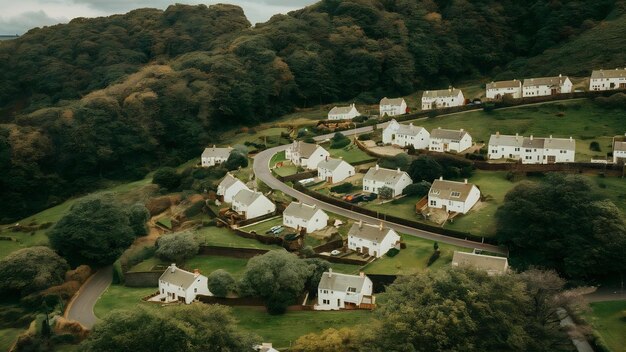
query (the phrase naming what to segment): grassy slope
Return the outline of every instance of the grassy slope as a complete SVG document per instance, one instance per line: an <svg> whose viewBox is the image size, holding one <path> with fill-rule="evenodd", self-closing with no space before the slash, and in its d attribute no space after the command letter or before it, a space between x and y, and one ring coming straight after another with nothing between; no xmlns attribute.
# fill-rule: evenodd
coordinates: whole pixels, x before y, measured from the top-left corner
<svg viewBox="0 0 626 352"><path fill-rule="evenodd" d="M592 324L594 328L602 337L602 338L608 346L613 352L626 352L626 321L622 317L622 312L626 311L626 301L611 301L607 302L599 302L591 304L592 311Z"/></svg>
<svg viewBox="0 0 626 352"><path fill-rule="evenodd" d="M14 328L7 328L5 329L0 329L0 351L8 351L13 344L21 333L24 332L24 329Z"/></svg>

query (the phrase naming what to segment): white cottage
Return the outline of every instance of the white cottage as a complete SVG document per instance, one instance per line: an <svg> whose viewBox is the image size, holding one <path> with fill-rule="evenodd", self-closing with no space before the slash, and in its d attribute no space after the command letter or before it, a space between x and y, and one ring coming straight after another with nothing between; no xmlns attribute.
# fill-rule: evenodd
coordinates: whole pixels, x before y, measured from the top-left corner
<svg viewBox="0 0 626 352"><path fill-rule="evenodd" d="M353 118L361 115L356 108L354 102L348 106L338 107L336 106L331 109L328 114L328 120L344 120L353 119Z"/></svg>
<svg viewBox="0 0 626 352"><path fill-rule="evenodd" d="M486 84L486 98L494 100L498 100L502 99L506 94L516 99L522 97L522 82L516 79L514 80L493 82Z"/></svg>
<svg viewBox="0 0 626 352"><path fill-rule="evenodd" d="M622 162L626 162L626 135L622 136L614 137L613 142L613 162L615 163Z"/></svg>
<svg viewBox="0 0 626 352"><path fill-rule="evenodd" d="M508 259L505 257L500 257L466 252L454 251L453 257L451 265L454 267L471 267L480 270L486 271L491 276L505 274L508 269Z"/></svg>
<svg viewBox="0 0 626 352"><path fill-rule="evenodd" d="M509 135L502 135L498 132L495 134L490 136L488 147L488 158L492 160L505 158L506 159L510 159L521 160L522 156L522 149L524 137L517 134L515 136Z"/></svg>
<svg viewBox="0 0 626 352"><path fill-rule="evenodd" d="M217 148L214 144L212 148L205 148L201 156L201 163L202 167L209 167L220 164L226 161L234 148L229 147L225 148Z"/></svg>
<svg viewBox="0 0 626 352"><path fill-rule="evenodd" d="M369 255L374 257L379 258L386 254L390 249L395 248L400 242L401 239L394 229L384 227L382 221L378 226L376 225L365 224L361 221L358 223L353 224L348 233L348 248L357 252Z"/></svg>
<svg viewBox="0 0 626 352"><path fill-rule="evenodd" d="M572 81L566 76L559 75L558 77L546 77L525 79L523 83L523 97L549 96L564 93L570 93L572 90Z"/></svg>
<svg viewBox="0 0 626 352"><path fill-rule="evenodd" d="M311 233L325 228L328 224L329 216L321 209L314 205L309 205L299 202L292 202L287 207L283 213L283 225L287 227L294 228L299 231L304 229L305 233Z"/></svg>
<svg viewBox="0 0 626 352"><path fill-rule="evenodd" d="M379 114L381 117L402 115L407 113L407 104L403 98L394 98L390 99L386 97L380 100L379 109Z"/></svg>
<svg viewBox="0 0 626 352"><path fill-rule="evenodd" d="M196 270L192 273L179 268L175 264L171 264L159 278L159 294L150 300L165 302L173 302L182 301L187 304L191 303L195 300L197 295L205 295L210 296L212 295L208 288L207 281L207 277L203 276Z"/></svg>
<svg viewBox="0 0 626 352"><path fill-rule="evenodd" d="M318 164L318 177L323 180L329 183L334 184L344 181L347 178L355 175L355 167L341 159L331 158L326 158L326 160L322 161Z"/></svg>
<svg viewBox="0 0 626 352"><path fill-rule="evenodd" d="M338 310L346 308L372 308L375 303L375 296L372 295L373 291L373 283L363 272L358 275L351 275L335 273L330 268L328 272L324 272L318 285L318 302L314 307L315 310Z"/></svg>
<svg viewBox="0 0 626 352"><path fill-rule="evenodd" d="M429 150L439 152L455 152L460 153L472 146L472 138L470 134L462 129L456 130L442 129L440 127L431 131L430 136Z"/></svg>
<svg viewBox="0 0 626 352"><path fill-rule="evenodd" d="M422 98L422 110L429 110L433 109L451 107L460 106L464 105L465 101L464 95L460 89L450 88L445 90L424 91Z"/></svg>
<svg viewBox="0 0 626 352"><path fill-rule="evenodd" d="M310 170L316 169L319 163L327 158L331 154L322 147L316 144L299 141L294 141L285 151L285 157L294 164Z"/></svg>
<svg viewBox="0 0 626 352"><path fill-rule="evenodd" d="M590 84L589 91L601 91L619 89L626 89L626 68L622 69L617 68L614 70L593 70L590 80Z"/></svg>
<svg viewBox="0 0 626 352"><path fill-rule="evenodd" d="M248 189L241 189L234 197L231 206L232 210L245 217L245 219L250 219L273 213L276 209L275 204L260 192L252 191Z"/></svg>
<svg viewBox="0 0 626 352"><path fill-rule="evenodd" d="M227 173L226 175L219 184L217 188L217 194L222 202L232 203L234 197L239 191L244 190L250 190L242 181L235 177L231 173Z"/></svg>
<svg viewBox="0 0 626 352"><path fill-rule="evenodd" d="M397 145L403 147L413 146L416 149L427 149L430 141L430 133L424 128L419 126L415 126L411 123L408 125L399 124L394 120L392 120L383 131L382 135L383 143Z"/></svg>
<svg viewBox="0 0 626 352"><path fill-rule="evenodd" d="M431 187L428 194L428 206L434 208L443 209L449 212L453 212L465 214L480 200L480 190L474 185L466 182L468 181L460 182L445 180L441 178L432 183Z"/></svg>
<svg viewBox="0 0 626 352"><path fill-rule="evenodd" d="M575 162L575 141L571 136L569 139L565 138L554 138L550 135L549 138L536 138L532 135L528 138L524 138L522 149L522 154L521 159L523 164L547 164L571 162Z"/></svg>
<svg viewBox="0 0 626 352"><path fill-rule="evenodd" d="M382 168L377 165L375 167L371 167L365 175L363 179L363 191L379 194L378 193L381 187L390 187L393 191L392 197L396 197L402 194L402 192L408 185L412 184L412 180L407 173L399 169L395 170Z"/></svg>

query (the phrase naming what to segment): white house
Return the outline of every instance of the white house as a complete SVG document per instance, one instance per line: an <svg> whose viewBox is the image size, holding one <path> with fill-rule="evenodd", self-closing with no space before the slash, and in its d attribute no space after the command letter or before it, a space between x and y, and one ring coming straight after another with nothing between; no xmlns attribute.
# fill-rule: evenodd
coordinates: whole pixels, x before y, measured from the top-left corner
<svg viewBox="0 0 626 352"><path fill-rule="evenodd" d="M316 169L319 163L324 160L330 155L329 152L322 147L316 144L299 141L294 141L290 147L285 150L285 157L294 164L310 170Z"/></svg>
<svg viewBox="0 0 626 352"><path fill-rule="evenodd" d="M382 221L378 226L376 225L365 224L361 221L358 223L353 224L348 233L348 248L359 253L367 254L374 257L379 258L386 254L390 249L395 248L400 241L400 237L393 229L384 227Z"/></svg>
<svg viewBox="0 0 626 352"><path fill-rule="evenodd" d="M343 181L347 178L355 175L355 167L341 159L331 158L326 158L326 160L319 162L318 167L318 177L324 180L329 183L333 184L338 183Z"/></svg>
<svg viewBox="0 0 626 352"><path fill-rule="evenodd" d="M261 343L263 344L254 347L254 350L260 352L280 352L274 348L272 343Z"/></svg>
<svg viewBox="0 0 626 352"><path fill-rule="evenodd" d="M234 197L231 206L232 210L245 217L245 219L250 219L273 213L276 209L276 205L260 192L252 191L248 189L241 189Z"/></svg>
<svg viewBox="0 0 626 352"><path fill-rule="evenodd" d="M201 156L201 163L202 167L208 167L220 164L226 161L234 148L229 147L225 148L217 148L215 145L211 148L205 148Z"/></svg>
<svg viewBox="0 0 626 352"><path fill-rule="evenodd" d="M378 193L381 187L390 187L393 191L392 197L400 196L405 187L412 184L412 180L408 174L404 171L381 168L377 165L375 167L371 167L365 175L363 179L363 191L379 194Z"/></svg>
<svg viewBox="0 0 626 352"><path fill-rule="evenodd" d="M299 231L304 229L306 233L310 233L326 228L329 218L329 217L323 210L314 205L309 205L299 202L292 202L287 207L283 213L283 224L287 227L294 228Z"/></svg>
<svg viewBox="0 0 626 352"><path fill-rule="evenodd" d="M388 144L392 144L404 147L411 145L416 149L428 149L430 138L430 133L424 128L419 126L415 126L411 123L408 125L399 124L396 120L392 120L383 131L382 135L383 143Z"/></svg>
<svg viewBox="0 0 626 352"><path fill-rule="evenodd" d="M358 275L351 275L335 273L330 268L328 272L324 272L318 285L318 302L314 307L315 310L339 310L347 307L360 308L364 306L370 308L375 304L375 297L372 295L373 291L373 283L363 272Z"/></svg>
<svg viewBox="0 0 626 352"><path fill-rule="evenodd" d="M462 129L458 130L441 129L440 127L432 130L430 134L429 151L446 152L455 152L460 153L472 146L472 138L470 134Z"/></svg>
<svg viewBox="0 0 626 352"><path fill-rule="evenodd" d="M546 77L525 79L523 83L523 97L549 96L564 93L570 93L572 90L572 81L566 76L559 75L558 77Z"/></svg>
<svg viewBox="0 0 626 352"><path fill-rule="evenodd" d="M217 188L217 194L221 200L228 203L232 203L234 196L240 191L244 189L249 190L247 186L240 180L228 172L219 184Z"/></svg>
<svg viewBox="0 0 626 352"><path fill-rule="evenodd" d="M451 88L444 90L424 91L422 98L422 110L429 110L439 108L451 107L464 105L465 101L464 95L460 89Z"/></svg>
<svg viewBox="0 0 626 352"><path fill-rule="evenodd" d="M207 284L207 277L203 276L196 270L192 273L179 268L175 264L171 264L159 278L159 294L150 300L165 302L172 302L183 301L187 304L191 303L195 300L197 295L203 295L212 296Z"/></svg>
<svg viewBox="0 0 626 352"><path fill-rule="evenodd" d="M393 116L402 115L407 113L407 104L403 98L394 98L390 99L386 97L380 100L379 109L379 114L381 117L388 116Z"/></svg>
<svg viewBox="0 0 626 352"><path fill-rule="evenodd" d="M617 68L614 70L593 70L590 80L590 84L589 91L599 91L619 89L626 89L626 68L622 69Z"/></svg>
<svg viewBox="0 0 626 352"><path fill-rule="evenodd" d="M466 182L468 181L460 182L445 180L441 178L432 183L431 187L428 193L428 206L434 208L443 209L449 212L455 212L465 214L480 200L480 190L474 185Z"/></svg>
<svg viewBox="0 0 626 352"><path fill-rule="evenodd" d="M353 119L353 118L361 115L356 108L354 102L348 106L338 107L336 106L331 109L328 114L328 120L344 120Z"/></svg>
<svg viewBox="0 0 626 352"><path fill-rule="evenodd" d="M485 271L491 276L505 274L508 269L508 261L506 257L500 257L466 252L454 251L452 262L452 266L457 267L466 267L466 266Z"/></svg>
<svg viewBox="0 0 626 352"><path fill-rule="evenodd" d="M626 162L626 135L624 136L614 137L613 142L613 162L615 163L622 162Z"/></svg>
<svg viewBox="0 0 626 352"><path fill-rule="evenodd" d="M532 135L528 138L524 138L521 159L523 164L546 164L570 162L575 162L575 140L570 137L569 139L563 138L554 138L551 136L548 138L536 138Z"/></svg>
<svg viewBox="0 0 626 352"><path fill-rule="evenodd" d="M486 84L486 98L496 100L502 99L505 95L509 95L513 98L522 98L522 82L516 79L514 80L493 82Z"/></svg>
<svg viewBox="0 0 626 352"><path fill-rule="evenodd" d="M517 134L515 136L509 135L502 135L498 132L495 134L490 136L488 147L488 158L493 160L496 159L500 159L504 158L509 159L521 160L522 156L522 149L524 137Z"/></svg>

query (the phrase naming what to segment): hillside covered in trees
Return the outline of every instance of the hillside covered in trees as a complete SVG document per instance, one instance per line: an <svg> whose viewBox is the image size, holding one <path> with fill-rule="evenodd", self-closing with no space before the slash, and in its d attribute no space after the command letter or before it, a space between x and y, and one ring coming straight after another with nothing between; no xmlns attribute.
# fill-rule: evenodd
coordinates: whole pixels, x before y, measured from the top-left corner
<svg viewBox="0 0 626 352"><path fill-rule="evenodd" d="M178 163L198 154L203 146L217 139L220 131L240 125L252 125L288 113L295 108L349 99L372 103L383 96L404 95L421 88L445 86L463 80L491 75L508 76L520 72L523 62L593 31L601 31L606 18L623 22L624 0L573 1L455 0L324 0L314 5L285 15L277 15L265 23L252 27L239 7L227 5L198 6L174 5L165 10L143 9L104 18L72 20L69 24L31 30L19 39L0 43L0 215L0 222L10 221L54 204L71 195L95 188L104 179L136 179L157 165ZM596 52L593 64L610 67L623 64L618 57Z"/></svg>

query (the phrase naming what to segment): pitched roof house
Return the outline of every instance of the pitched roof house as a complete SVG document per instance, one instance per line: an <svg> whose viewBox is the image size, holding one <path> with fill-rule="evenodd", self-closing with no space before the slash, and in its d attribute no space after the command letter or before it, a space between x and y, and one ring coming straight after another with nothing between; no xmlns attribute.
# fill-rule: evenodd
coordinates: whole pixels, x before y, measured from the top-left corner
<svg viewBox="0 0 626 352"><path fill-rule="evenodd" d="M393 229L384 227L382 222L378 225L365 224L361 221L358 223L353 224L348 233L348 248L357 252L366 254L378 258L387 253L391 248L395 248L400 241L400 236Z"/></svg>
<svg viewBox="0 0 626 352"><path fill-rule="evenodd" d="M391 116L402 115L407 113L407 104L403 98L394 98L390 99L386 97L380 100L379 109L379 115L382 117L387 116Z"/></svg>
<svg viewBox="0 0 626 352"><path fill-rule="evenodd" d="M523 97L545 96L572 92L572 81L566 76L559 75L559 76L552 77L530 78L523 81L522 93Z"/></svg>
<svg viewBox="0 0 626 352"><path fill-rule="evenodd" d="M321 209L314 205L308 205L301 202L291 202L283 212L283 225L292 228L294 228L299 231L303 230L307 233L311 233L325 228L328 224L329 216Z"/></svg>
<svg viewBox="0 0 626 352"><path fill-rule="evenodd" d="M517 135L503 135L498 132L490 136L488 147L488 159L499 159L503 158L520 160L522 157L522 150L523 142L525 137Z"/></svg>
<svg viewBox="0 0 626 352"><path fill-rule="evenodd" d="M341 120L352 119L355 117L360 116L360 114L356 108L354 103L348 106L344 106L340 107L336 106L331 109L328 114L328 120Z"/></svg>
<svg viewBox="0 0 626 352"><path fill-rule="evenodd" d="M615 163L622 162L626 162L626 135L622 136L617 136L613 138L613 162Z"/></svg>
<svg viewBox="0 0 626 352"><path fill-rule="evenodd" d="M514 80L493 82L486 84L486 97L489 99L493 99L497 100L502 99L505 95L509 95L514 98L522 98L522 82L516 79Z"/></svg>
<svg viewBox="0 0 626 352"><path fill-rule="evenodd" d="M626 89L626 68L622 69L617 68L613 70L593 70L590 79L590 91L600 91L618 89Z"/></svg>
<svg viewBox="0 0 626 352"><path fill-rule="evenodd" d="M450 88L449 89L425 91L422 96L422 110L428 110L432 109L449 107L460 106L464 105L465 101L462 91L460 89Z"/></svg>
<svg viewBox="0 0 626 352"><path fill-rule="evenodd" d="M221 200L228 203L232 203L234 197L240 190L245 189L250 190L242 181L235 177L229 172L226 175L219 184L217 188L217 195L220 196Z"/></svg>
<svg viewBox="0 0 626 352"><path fill-rule="evenodd" d="M285 151L285 157L294 164L310 170L316 169L318 164L329 156L329 152L322 147L316 144L299 141L294 141Z"/></svg>
<svg viewBox="0 0 626 352"><path fill-rule="evenodd" d="M335 273L330 268L329 271L323 273L318 286L318 302L313 309L318 310L337 310L347 308L372 308L375 304L375 297L372 295L373 291L373 283L363 272L358 275L351 275Z"/></svg>
<svg viewBox="0 0 626 352"><path fill-rule="evenodd" d="M318 177L323 180L329 183L333 184L338 183L343 181L347 178L355 175L355 167L341 159L331 158L327 158L318 164Z"/></svg>
<svg viewBox="0 0 626 352"><path fill-rule="evenodd" d="M452 266L459 267L467 266L486 271L490 275L498 275L506 273L508 269L508 260L504 257L499 257L466 252L454 251L452 262Z"/></svg>
<svg viewBox="0 0 626 352"><path fill-rule="evenodd" d="M375 167L371 167L365 175L363 179L363 191L379 194L378 193L381 187L388 187L393 190L392 197L396 197L402 194L402 192L406 186L412 184L412 180L407 173L399 169L395 170L382 168L377 165Z"/></svg>
<svg viewBox="0 0 626 352"><path fill-rule="evenodd" d="M523 164L547 164L569 162L575 162L575 141L572 137L568 138L554 138L550 135L549 138L536 138L532 135L522 141L521 158Z"/></svg>
<svg viewBox="0 0 626 352"><path fill-rule="evenodd" d="M218 148L214 144L212 148L205 148L201 156L201 165L204 167L208 167L223 163L227 160L229 156L233 149L233 148L229 147L225 148Z"/></svg>
<svg viewBox="0 0 626 352"><path fill-rule="evenodd" d="M203 276L196 270L192 273L179 268L175 264L171 264L163 273L159 279L159 294L150 300L165 302L173 302L182 301L187 304L191 303L195 300L197 295L212 295L208 288L207 281L207 277Z"/></svg>
<svg viewBox="0 0 626 352"><path fill-rule="evenodd" d="M250 219L273 213L276 209L275 204L260 192L254 191L247 189L241 189L234 197L231 206L232 210L245 217L245 219Z"/></svg>
<svg viewBox="0 0 626 352"><path fill-rule="evenodd" d="M474 185L466 181L462 182L451 181L440 178L432 183L431 187L428 194L428 206L434 208L443 209L449 212L455 212L465 214L480 200L480 190Z"/></svg>
<svg viewBox="0 0 626 352"><path fill-rule="evenodd" d="M442 129L440 127L431 131L430 136L429 151L446 152L455 152L460 153L472 146L472 138L470 134L463 129L457 130Z"/></svg>
<svg viewBox="0 0 626 352"><path fill-rule="evenodd" d="M393 118L383 131L382 138L383 143L388 144L392 144L404 147L411 145L416 149L428 149L430 138L430 133L422 127L416 126L411 123L408 125L400 124L395 120Z"/></svg>

